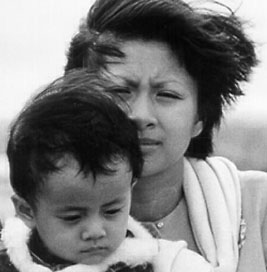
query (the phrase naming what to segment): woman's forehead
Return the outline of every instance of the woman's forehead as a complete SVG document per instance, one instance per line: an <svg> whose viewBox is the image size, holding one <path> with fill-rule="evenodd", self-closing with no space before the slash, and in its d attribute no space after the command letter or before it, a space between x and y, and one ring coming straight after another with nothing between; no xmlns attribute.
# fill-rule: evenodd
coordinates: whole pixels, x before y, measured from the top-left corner
<svg viewBox="0 0 267 272"><path fill-rule="evenodd" d="M108 63L107 68L108 76L117 83L126 83L130 86L135 87L142 81L145 81L155 87L168 84L191 85L195 88L195 84L193 79L179 61L168 45L162 42L137 40L131 40L126 42L121 46L120 50L124 53L125 57L118 61Z"/></svg>

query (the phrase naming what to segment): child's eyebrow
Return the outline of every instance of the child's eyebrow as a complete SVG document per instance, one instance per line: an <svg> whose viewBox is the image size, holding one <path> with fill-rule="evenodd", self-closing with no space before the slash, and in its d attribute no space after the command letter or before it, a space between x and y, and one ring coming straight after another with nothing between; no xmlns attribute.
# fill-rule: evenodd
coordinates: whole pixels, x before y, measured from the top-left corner
<svg viewBox="0 0 267 272"><path fill-rule="evenodd" d="M69 205L68 207L67 205L63 207L58 207L57 212L67 212L72 211L83 212L87 210L87 207L82 207ZM106 203L101 206L105 208L107 207L122 203L124 202L125 198L126 197L119 197L115 199L114 199L109 202Z"/></svg>
<svg viewBox="0 0 267 272"><path fill-rule="evenodd" d="M57 210L57 212L61 212L72 211L77 211L82 212L86 210L86 209L85 207L69 206L65 206L63 207L59 207Z"/></svg>
<svg viewBox="0 0 267 272"><path fill-rule="evenodd" d="M124 197L119 197L115 199L114 199L109 202L106 203L102 206L105 207L110 206L122 203L125 199Z"/></svg>

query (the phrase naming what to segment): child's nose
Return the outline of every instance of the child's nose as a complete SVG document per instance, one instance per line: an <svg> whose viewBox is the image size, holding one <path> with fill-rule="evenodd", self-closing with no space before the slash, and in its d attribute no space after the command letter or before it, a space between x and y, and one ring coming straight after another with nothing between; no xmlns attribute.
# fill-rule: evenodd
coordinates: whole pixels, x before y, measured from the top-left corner
<svg viewBox="0 0 267 272"><path fill-rule="evenodd" d="M88 220L83 228L81 232L81 239L84 240L98 240L106 236L106 233L103 222L99 217L98 219L94 218L93 220Z"/></svg>

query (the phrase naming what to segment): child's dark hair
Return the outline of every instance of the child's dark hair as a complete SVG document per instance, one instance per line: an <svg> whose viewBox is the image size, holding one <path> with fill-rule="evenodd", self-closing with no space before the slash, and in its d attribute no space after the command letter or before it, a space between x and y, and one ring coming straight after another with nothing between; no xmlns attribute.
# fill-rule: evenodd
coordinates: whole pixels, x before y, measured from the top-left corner
<svg viewBox="0 0 267 272"><path fill-rule="evenodd" d="M225 12L217 12L213 10L196 9L180 0L96 0L89 12L86 21L81 24L79 33L73 39L70 45L66 71L77 67L87 66L99 69L104 67L112 57L123 58L124 54L120 49L121 44L128 40L160 41L166 43L171 49L175 56L197 83L198 93L198 114L203 123L203 130L197 137L193 138L185 155L198 158L204 158L213 151L212 139L214 127L219 125L223 114L223 107L233 101L243 93L240 87L240 82L247 80L252 68L257 63L253 43L245 34L242 22L229 8L225 7ZM213 2L222 8L222 4Z"/></svg>
<svg viewBox="0 0 267 272"><path fill-rule="evenodd" d="M7 151L10 167L10 178L12 187L17 194L33 205L35 203L37 194L41 188L41 185L49 174L59 170L58 161L68 155L74 158L79 164L81 172L85 174L92 173L94 177L98 174L109 174L113 172L109 167L109 163L117 162L117 159L122 159L127 161L132 172L134 180L140 177L143 162L138 140L137 131L134 124L128 117L114 97L106 92L109 87L106 81L95 73L82 70L69 73L52 83L28 103L13 124L11 128Z"/></svg>

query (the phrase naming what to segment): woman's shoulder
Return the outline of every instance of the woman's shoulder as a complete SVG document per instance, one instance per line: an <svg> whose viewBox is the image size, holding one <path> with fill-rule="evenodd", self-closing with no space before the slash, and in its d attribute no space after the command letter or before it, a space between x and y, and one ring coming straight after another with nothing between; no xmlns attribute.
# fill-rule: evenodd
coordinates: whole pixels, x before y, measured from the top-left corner
<svg viewBox="0 0 267 272"><path fill-rule="evenodd" d="M248 171L238 171L242 193L249 192L258 195L262 195L266 197L267 199L267 172L262 171L250 170Z"/></svg>
<svg viewBox="0 0 267 272"><path fill-rule="evenodd" d="M267 173L262 171L239 171L240 183L241 188L242 204L244 214L250 217L254 218L255 221L258 216L260 219L260 221L266 221L267 201Z"/></svg>
<svg viewBox="0 0 267 272"><path fill-rule="evenodd" d="M239 171L242 201L242 215L244 223L245 242L242 249L239 264L240 267L238 271L266 271L264 269L266 265L264 260L267 260L267 187L267 173L260 171Z"/></svg>

